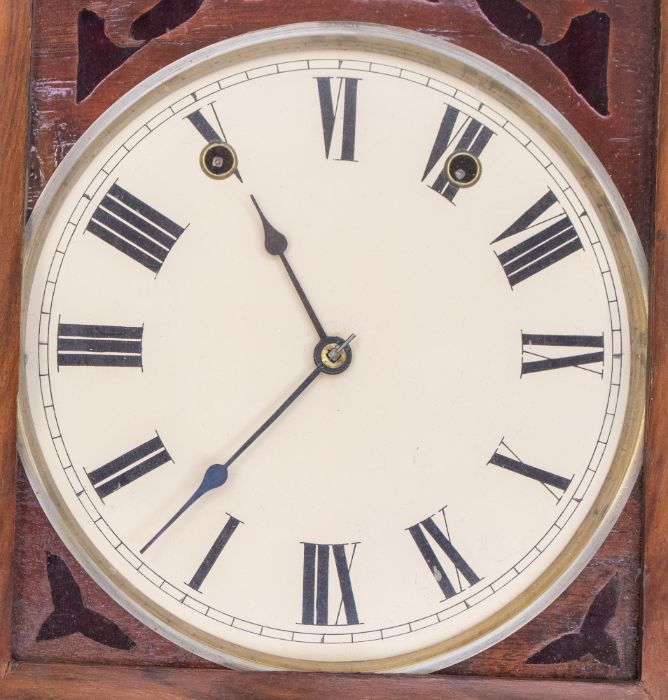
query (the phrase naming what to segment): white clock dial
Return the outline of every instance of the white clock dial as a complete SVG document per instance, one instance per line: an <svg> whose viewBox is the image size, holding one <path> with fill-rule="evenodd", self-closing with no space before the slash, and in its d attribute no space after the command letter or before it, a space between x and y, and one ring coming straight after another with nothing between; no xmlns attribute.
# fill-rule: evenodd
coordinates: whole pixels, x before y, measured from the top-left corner
<svg viewBox="0 0 668 700"><path fill-rule="evenodd" d="M642 419L643 269L626 213L587 151L588 166L538 107L548 109L518 83L464 52L386 28L314 27L283 30L214 47L176 65L136 90L83 140L38 209L26 274L22 411L25 456L38 493L63 537L106 588L148 623L206 657L237 666L348 669L428 668L462 659L508 633L554 598L593 553L633 483Z"/></svg>

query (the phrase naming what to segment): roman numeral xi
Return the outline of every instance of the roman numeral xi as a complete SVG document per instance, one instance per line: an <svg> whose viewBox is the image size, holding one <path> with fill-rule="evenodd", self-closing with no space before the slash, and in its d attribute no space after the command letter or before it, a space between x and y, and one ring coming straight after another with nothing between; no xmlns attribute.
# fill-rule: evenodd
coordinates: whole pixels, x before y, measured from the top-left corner
<svg viewBox="0 0 668 700"><path fill-rule="evenodd" d="M162 465L172 460L158 435L150 440L136 447L87 474L98 495L102 499L116 492Z"/></svg>
<svg viewBox="0 0 668 700"><path fill-rule="evenodd" d="M142 347L143 327L108 326L104 325L86 325L58 323L57 360L58 367L69 366L126 367L142 368Z"/></svg>
<svg viewBox="0 0 668 700"><path fill-rule="evenodd" d="M423 182L431 178L429 186L451 202L453 202L460 188L450 182L445 173L445 164L448 156L456 152L467 152L477 157L481 155L494 134L490 129L471 117L448 105L441 123L422 178Z"/></svg>
<svg viewBox="0 0 668 700"><path fill-rule="evenodd" d="M326 158L348 161L355 161L358 83L361 79L353 78L347 78L317 77L317 84Z"/></svg>
<svg viewBox="0 0 668 700"><path fill-rule="evenodd" d="M493 245L510 238L514 241L521 240L502 252L497 252L497 256L511 286L512 287L546 269L583 248L582 244L570 219L559 203L553 192L549 191L493 241Z"/></svg>
<svg viewBox="0 0 668 700"><path fill-rule="evenodd" d="M360 624L351 582L350 572L357 544L317 544L304 542L304 549L302 615L302 625L347 625ZM334 611L330 611L330 603L333 598L330 583L338 583L340 598ZM349 561L346 555L346 545L351 549ZM346 622L340 622L342 611ZM334 561L334 567L330 567L330 558ZM335 575L329 572L335 567Z"/></svg>
<svg viewBox="0 0 668 700"><path fill-rule="evenodd" d="M443 519L445 532L443 532L432 516L408 528L409 532L418 548L431 574L437 583L446 599L457 595L466 588L474 585L481 580L451 542L445 515L445 507L441 511ZM436 554L432 541L441 552Z"/></svg>
<svg viewBox="0 0 668 700"><path fill-rule="evenodd" d="M160 270L173 246L185 229L115 183L106 194L93 214L87 227L88 231L140 264L157 274Z"/></svg>

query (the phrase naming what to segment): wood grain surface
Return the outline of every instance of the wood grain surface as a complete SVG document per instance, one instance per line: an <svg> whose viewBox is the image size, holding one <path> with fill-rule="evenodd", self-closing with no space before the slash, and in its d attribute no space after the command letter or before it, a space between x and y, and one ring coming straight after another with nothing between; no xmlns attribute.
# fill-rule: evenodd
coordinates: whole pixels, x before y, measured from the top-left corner
<svg viewBox="0 0 668 700"><path fill-rule="evenodd" d="M640 685L622 682L639 678L642 488L637 486L617 525L590 565L558 601L516 634L491 649L436 676L425 678L367 678L284 674L252 674L221 671L164 640L130 616L95 585L66 550L41 511L23 473L19 472L17 522L18 537L14 568L13 667L0 692L11 698L40 697L45 688L55 688L53 697L110 697L119 686L127 688L123 697L239 697L388 697L414 694L423 697L536 698L645 697ZM522 0L522 5L540 19L543 44L557 43L568 31L574 17L597 10L611 18L608 75L609 117L597 113L543 51L514 39L491 22L475 0L307 0L295 4L277 0L206 0L192 4L194 11L184 22L162 27L143 18L160 4L157 0L34 0L34 36L32 73L29 207L33 206L46 181L85 128L123 93L159 68L196 49L243 32L289 22L338 19L380 22L407 27L452 41L489 58L527 82L557 107L580 131L609 170L630 209L646 251L653 238L656 16L659 0ZM660 472L668 456L668 441L660 407L667 405L668 382L662 325L668 304L654 305L655 363L648 457L651 470L647 484L650 576L646 579L645 625L659 645L646 640L644 670L652 680L652 697L663 698L668 630L666 587L653 572L668 580L665 526L657 526L668 518L667 487ZM61 558L81 590L84 605L112 621L137 644L133 649L118 649L77 634L37 642L38 633L53 609L47 570L47 551ZM526 663L557 638L578 631L595 597L616 574L619 585L616 609L607 629L617 643L619 665L600 662L591 654L563 663ZM77 102L79 20L82 9L101 17L105 39L117 47L134 49L85 99ZM20 235L3 219L4 248L0 260L0 291L6 291L2 341L11 366L0 366L0 376L7 379L2 415L13 415L17 327L15 303ZM13 0L11 10L0 8L0 21L12 22L13 42L2 42L3 51L15 46L17 71L27 70L27 0ZM5 425L0 434L0 500L11 509L13 488L12 429ZM660 299L668 299L668 255L661 252L668 239L656 240L655 283ZM0 582L7 580L10 519L1 519L0 529ZM612 680L618 684L549 683L492 679L499 675L511 677ZM664 162L663 222L668 233L668 162ZM11 135L20 173L21 140ZM22 64L16 37L26 36ZM5 182L0 183L5 209Z"/></svg>
<svg viewBox="0 0 668 700"><path fill-rule="evenodd" d="M28 127L28 98L30 51L30 3L21 1L17 3L12 12L0 12L0 83L3 87L3 95L0 102L0 152L3 156L0 171L0 200L2 204L2 216L0 220L0 298L2 305L0 320L0 502L2 509L0 519L0 678L4 674L10 659L12 600L12 563L14 543L14 528L16 453L15 411L18 376L19 336L18 332L20 293L22 237L25 200L26 142Z"/></svg>
<svg viewBox="0 0 668 700"><path fill-rule="evenodd" d="M651 695L658 700L668 698L668 371L668 2L662 4L662 34L659 61L661 69L657 139L657 181L656 218L650 286L651 292L650 317L650 357L649 410L646 440L644 613L643 622L642 667L644 681Z"/></svg>

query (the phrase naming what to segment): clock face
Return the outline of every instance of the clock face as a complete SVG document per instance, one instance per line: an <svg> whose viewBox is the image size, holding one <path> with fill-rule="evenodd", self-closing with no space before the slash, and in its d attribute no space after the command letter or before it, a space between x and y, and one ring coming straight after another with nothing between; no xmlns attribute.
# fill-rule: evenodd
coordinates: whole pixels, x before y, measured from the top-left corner
<svg viewBox="0 0 668 700"><path fill-rule="evenodd" d="M340 670L431 668L459 660L498 640L537 613L570 582L604 537L634 480L642 421L644 292L635 234L606 176L577 137L527 88L469 53L407 33L382 28L314 25L270 32L209 48L152 78L114 108L72 153L35 213L26 276L21 417L26 464L45 509L68 544L105 588L148 624L200 654L231 665Z"/></svg>

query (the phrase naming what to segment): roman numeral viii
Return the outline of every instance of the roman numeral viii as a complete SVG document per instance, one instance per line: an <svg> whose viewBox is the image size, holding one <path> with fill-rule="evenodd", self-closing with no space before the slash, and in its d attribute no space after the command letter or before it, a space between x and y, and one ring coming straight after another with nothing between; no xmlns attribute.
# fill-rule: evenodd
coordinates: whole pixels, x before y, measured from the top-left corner
<svg viewBox="0 0 668 700"><path fill-rule="evenodd" d="M304 549L302 614L302 625L348 625L359 624L359 620L351 582L350 571L358 542L350 545L340 544L329 545L325 544L303 543ZM337 582L341 596L335 615L330 612L330 577L333 582ZM333 558L335 566L335 575L330 576L330 552ZM346 556L346 546L351 547L350 562ZM346 621L340 622L342 610Z"/></svg>
<svg viewBox="0 0 668 700"><path fill-rule="evenodd" d="M142 347L143 327L68 324L58 323L57 360L58 367L67 366L85 366L142 367Z"/></svg>
<svg viewBox="0 0 668 700"><path fill-rule="evenodd" d="M239 525L241 521L234 517L228 514L228 520L211 547L205 558L199 567L191 580L187 585L196 590L199 590L203 583Z"/></svg>
<svg viewBox="0 0 668 700"><path fill-rule="evenodd" d="M183 232L183 228L117 184L113 184L93 214L87 227L88 231L145 267L157 274L160 270L173 246Z"/></svg>
<svg viewBox="0 0 668 700"><path fill-rule="evenodd" d="M128 485L162 465L172 460L159 436L156 437L136 447L104 465L88 473L88 477L100 498L102 499Z"/></svg>
<svg viewBox="0 0 668 700"><path fill-rule="evenodd" d="M523 240L497 255L500 263L512 287L584 248L570 219L559 203L553 192L549 191L534 204L500 235L493 241L493 245L512 237L520 236Z"/></svg>
<svg viewBox="0 0 668 700"><path fill-rule="evenodd" d="M471 117L464 114L454 107L448 105L441 123L422 178L423 182L432 176L430 187L452 203L460 189L449 181L445 172L445 163L449 155L456 152L467 152L477 157L480 156L494 134L490 129ZM433 175L435 169L438 173L434 179Z"/></svg>
<svg viewBox="0 0 668 700"><path fill-rule="evenodd" d="M568 488L572 480L554 473L524 463L509 447L503 440L488 463L502 468L508 471L525 477L540 483L558 500Z"/></svg>
<svg viewBox="0 0 668 700"><path fill-rule="evenodd" d="M407 529L419 550L431 574L439 586L445 598L453 597L465 589L478 583L480 579L452 543L449 537L447 523L445 515L445 507L441 511L444 522L445 534L439 527L432 516ZM441 551L442 555L440 560L427 536L428 535Z"/></svg>
<svg viewBox="0 0 668 700"><path fill-rule="evenodd" d="M351 161L355 160L358 84L361 79L353 78L346 78L316 77L318 91L326 158L333 157L338 160ZM336 131L337 136L335 149L332 148ZM336 91L336 100L333 96Z"/></svg>
<svg viewBox="0 0 668 700"><path fill-rule="evenodd" d="M602 376L602 369L587 367L583 365L598 365L604 363L604 335L597 336L567 335L527 334L522 333L523 350L522 375L569 367L575 367L591 371ZM586 349L591 352L580 352L572 355L573 349ZM565 355L564 348L570 353Z"/></svg>

